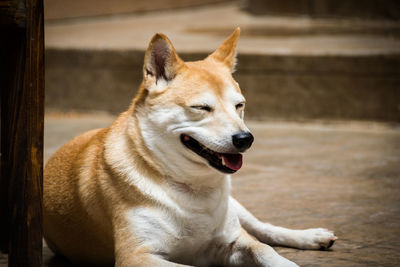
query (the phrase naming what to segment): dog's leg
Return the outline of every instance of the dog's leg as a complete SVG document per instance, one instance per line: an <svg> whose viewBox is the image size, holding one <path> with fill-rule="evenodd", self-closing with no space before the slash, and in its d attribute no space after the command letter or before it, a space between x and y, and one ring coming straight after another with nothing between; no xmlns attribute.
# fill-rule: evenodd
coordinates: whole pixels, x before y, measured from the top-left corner
<svg viewBox="0 0 400 267"><path fill-rule="evenodd" d="M165 254L158 249L154 248L151 244L153 242L147 242L147 245L140 244L135 236L129 229L129 224L127 224L123 221L119 221L119 231L115 232L114 239L115 245L114 249L115 259L115 267L165 267L189 267L188 265L184 265L175 263L167 260ZM158 244L158 241L153 243Z"/></svg>
<svg viewBox="0 0 400 267"><path fill-rule="evenodd" d="M241 224L243 228L262 242L272 245L277 245L303 249L322 249L331 247L337 238L334 233L326 229L320 228L315 228L303 230L294 230L276 226L266 223L260 221L256 218L237 201L231 196L230 201L239 218Z"/></svg>
<svg viewBox="0 0 400 267"><path fill-rule="evenodd" d="M150 252L150 250L146 247L140 247L134 250L120 248L118 251L116 251L115 267L174 267L191 267L187 265L178 264L165 259L160 255L155 254Z"/></svg>
<svg viewBox="0 0 400 267"><path fill-rule="evenodd" d="M291 261L281 256L271 247L267 245L260 242L251 236L243 229L237 239L233 242L220 247L217 259L220 261L217 263L226 266L252 266L285 267L294 267L299 266Z"/></svg>

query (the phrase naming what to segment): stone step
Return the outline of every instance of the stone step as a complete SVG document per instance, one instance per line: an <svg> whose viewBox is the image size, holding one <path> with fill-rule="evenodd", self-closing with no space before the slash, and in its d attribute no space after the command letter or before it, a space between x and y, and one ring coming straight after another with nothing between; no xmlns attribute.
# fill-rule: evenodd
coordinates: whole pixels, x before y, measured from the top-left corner
<svg viewBox="0 0 400 267"><path fill-rule="evenodd" d="M150 1L134 0L115 0L111 1L107 0L71 0L67 1L61 0L44 0L45 14L45 20L57 20L71 18L78 18L94 16L99 16L131 13L138 12L145 12L157 10L162 10L192 7L221 2L234 1L232 0L154 0Z"/></svg>
<svg viewBox="0 0 400 267"><path fill-rule="evenodd" d="M116 113L123 111L129 104L141 81L143 56L149 41L155 32L162 32L168 35L182 58L186 60L198 60L208 55L239 25L243 31L238 46L239 68L234 75L240 84L248 102L246 116L257 119L287 119L292 120L315 119L400 121L400 23L391 21L372 21L255 16L246 12L236 2L190 9L182 9L174 11L71 20L54 22L46 24L46 106L49 110L76 111L101 110Z"/></svg>
<svg viewBox="0 0 400 267"><path fill-rule="evenodd" d="M278 1L274 0L249 0L248 10L256 14L284 14L298 16L321 17L353 17L375 19L385 19L400 20L400 3L396 0L282 0Z"/></svg>

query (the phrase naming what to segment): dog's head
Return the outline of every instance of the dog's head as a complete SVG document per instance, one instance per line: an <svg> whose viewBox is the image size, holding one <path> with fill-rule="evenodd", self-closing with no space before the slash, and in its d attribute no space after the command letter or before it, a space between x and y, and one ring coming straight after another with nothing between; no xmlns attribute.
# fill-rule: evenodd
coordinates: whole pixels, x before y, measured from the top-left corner
<svg viewBox="0 0 400 267"><path fill-rule="evenodd" d="M243 121L245 101L238 84L232 77L236 59L236 46L240 31L238 27L230 37L221 44L216 51L203 60L194 62L183 62L177 54L172 44L164 34L156 34L151 41L145 55L143 71L144 76L141 91L136 99L137 112L141 118L139 122L145 143L166 168L192 170L198 173L205 168L216 170L225 173L234 173L242 167L242 157L240 153L245 151L252 145L253 137Z"/></svg>

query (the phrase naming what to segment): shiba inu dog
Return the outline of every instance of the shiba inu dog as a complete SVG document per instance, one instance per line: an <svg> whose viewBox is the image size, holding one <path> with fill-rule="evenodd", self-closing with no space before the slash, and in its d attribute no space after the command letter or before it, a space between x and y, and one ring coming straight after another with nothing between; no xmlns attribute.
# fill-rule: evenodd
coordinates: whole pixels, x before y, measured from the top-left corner
<svg viewBox="0 0 400 267"><path fill-rule="evenodd" d="M298 266L276 253L270 245L278 245L306 249L329 248L336 239L336 235L325 229L290 230L259 221L230 195L230 175L242 167L242 154L252 145L253 137L243 120L245 101L238 84L231 76L234 69L239 28L212 53L203 61L185 62L181 60L168 38L162 34L157 34L153 37L145 54L142 84L129 109L121 114L109 128L92 130L77 137L66 144L51 157L46 166L44 176L44 232L47 243L53 251L64 256L74 263L83 266L95 265L100 266L178 266L189 265L202 266L218 265L227 266Z"/></svg>

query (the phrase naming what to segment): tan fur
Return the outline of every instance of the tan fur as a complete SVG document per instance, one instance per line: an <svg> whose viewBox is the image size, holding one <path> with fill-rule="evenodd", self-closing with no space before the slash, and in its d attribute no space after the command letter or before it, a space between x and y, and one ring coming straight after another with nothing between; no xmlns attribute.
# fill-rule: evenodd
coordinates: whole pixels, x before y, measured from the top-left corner
<svg viewBox="0 0 400 267"><path fill-rule="evenodd" d="M75 138L66 144L52 156L46 165L44 176L44 223L45 237L52 237L47 240L50 247L80 265L95 264L105 265L110 264L114 261L114 239L125 238L123 229L125 222L119 216L120 211L132 205L149 205L154 204L152 200L143 196L138 189L121 179L119 172L107 163L104 153L104 143L111 132L124 131L127 113L122 113L110 128L93 130L85 133ZM137 167L142 167L142 171L157 180L159 176L155 171L156 167L149 167L149 162L143 161L138 157ZM133 143L131 148L132 154L136 150ZM138 153L147 153L139 149ZM115 233L114 229L122 229ZM120 246L125 247L125 241ZM59 247L55 244L63 244Z"/></svg>
<svg viewBox="0 0 400 267"><path fill-rule="evenodd" d="M49 160L44 170L44 236L50 248L78 265L114 266L175 266L174 260L187 263L205 265L212 264L239 265L256 264L262 266L296 266L289 261L279 256L273 249L249 236L240 224L245 225L256 237L265 238L261 231L265 225L258 221L233 199L229 197L230 178L209 166L181 144L178 136L172 138L166 130L177 116L182 116L193 124L204 123L212 134L209 138L227 135L230 143L234 132L246 130L241 108L235 109L237 102L244 103L239 86L231 76L235 63L235 49L239 33L238 29L212 54L204 60L195 62L182 62L166 35L155 34L144 57L143 80L136 97L127 111L120 114L110 127L87 132L73 139L57 151ZM197 101L205 95L215 101L212 112L198 111L193 105L203 105ZM156 147L165 143L176 144L177 153L171 146L166 152ZM181 158L191 169L186 168L171 155ZM267 238L276 243L274 236L283 240L279 233ZM293 243L286 233L282 232L287 241L283 245ZM167 114L172 110L179 111L179 115ZM168 163L174 163L175 169L171 168Z"/></svg>
<svg viewBox="0 0 400 267"><path fill-rule="evenodd" d="M127 241L129 234L124 234L123 229L126 223L119 215L123 209L137 205L143 206L154 205L154 201L146 197L134 186L129 184L124 180L116 169L108 163L104 153L106 143L111 133L118 135L125 134L130 146L128 150L135 161L136 168L148 178L160 182L162 170L152 158L151 154L144 144L136 125L128 129L128 118L135 117L135 113L138 108L145 108L172 101L181 106L188 106L190 100L206 90L215 89L220 96L224 84L220 77L226 76L231 71L220 66L231 63L220 62L212 55L204 61L188 62L185 66L173 49L172 65L177 68L169 72L179 72L181 82L178 87L168 91L150 95L146 88L146 78L141 86L137 95L128 111L120 115L110 128L93 130L78 136L66 144L52 156L45 167L44 178L44 226L46 239L50 247L78 264L84 265L90 263L98 264L114 262L114 254L122 250L129 250L134 251L134 240ZM162 34L157 34L152 40L146 53L145 67L148 60L148 55L152 48L154 41L161 38L172 46L169 40ZM120 239L118 245L114 248L113 243ZM206 81L207 85L202 84L197 81ZM221 57L220 52L216 56ZM144 66L144 76L146 71ZM125 253L123 257L128 257Z"/></svg>

